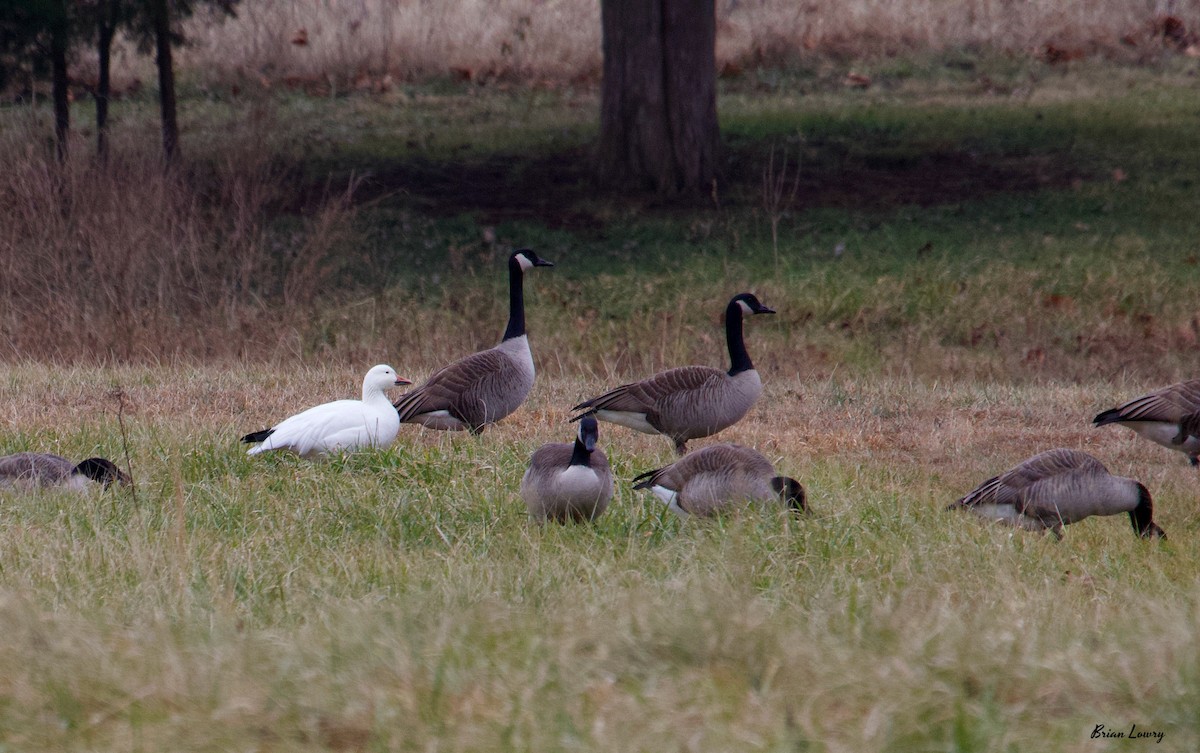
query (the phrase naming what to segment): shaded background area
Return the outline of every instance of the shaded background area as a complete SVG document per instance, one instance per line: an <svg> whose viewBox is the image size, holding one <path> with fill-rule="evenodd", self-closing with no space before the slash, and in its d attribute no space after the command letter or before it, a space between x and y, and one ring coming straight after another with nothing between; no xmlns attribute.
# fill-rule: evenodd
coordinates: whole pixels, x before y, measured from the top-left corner
<svg viewBox="0 0 1200 753"><path fill-rule="evenodd" d="M1009 6L966 4L974 15L930 5L872 36L852 9L815 6L781 22L782 7L766 3L720 4L722 176L711 195L686 203L595 184L597 88L586 61L551 72L542 43L557 28L575 50L596 54L577 3L536 4L525 22L513 3L494 12L519 15L483 43L466 23L455 26L491 63L444 58L439 69L414 63L423 48L400 28L433 29L437 18L379 21L382 6L360 5L369 20L321 16L325 7L260 3L222 24L194 18L194 44L181 52L181 121L186 166L164 174L149 146L156 138L152 93L136 86L139 61L127 51L118 70L111 162L99 171L82 148L61 168L52 162L46 110L20 103L2 108L3 204L0 327L7 359L257 361L319 357L344 362L390 359L424 367L495 341L504 324L502 257L514 246L531 245L560 265L530 286L530 319L541 367L552 373L634 374L679 361L718 362L724 357L717 317L730 293L749 288L770 299L781 315L750 334L755 360L778 371L820 377L835 372L1026 379L1131 374L1157 380L1186 374L1198 333L1194 211L1196 72L1190 5L1176 8L1175 26L1151 6L1093 8L1034 3L1022 5L1022 23L996 27ZM88 108L76 103L74 139L91 139ZM377 44L400 52L376 65ZM835 43L839 27L858 47ZM74 85L86 97L86 66Z"/></svg>

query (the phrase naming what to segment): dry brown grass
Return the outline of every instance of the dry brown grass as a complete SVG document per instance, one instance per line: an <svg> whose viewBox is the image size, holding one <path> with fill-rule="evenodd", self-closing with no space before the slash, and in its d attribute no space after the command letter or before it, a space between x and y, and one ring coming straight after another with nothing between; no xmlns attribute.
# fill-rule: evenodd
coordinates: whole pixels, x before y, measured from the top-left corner
<svg viewBox="0 0 1200 753"><path fill-rule="evenodd" d="M336 266L332 254L345 248L353 213L343 195L321 204L299 230L288 235L268 234L269 209L281 199L279 174L263 141L271 126L261 122L230 124L217 157L190 171L166 171L153 153L119 142L106 166L96 165L79 139L67 164L58 165L46 151L35 148L37 120L32 116L0 137L0 160L7 166L0 178L0 250L0 324L7 357L157 359L178 356L225 358L296 351L299 342L288 334L288 318L308 313Z"/></svg>
<svg viewBox="0 0 1200 753"><path fill-rule="evenodd" d="M209 82L250 79L270 84L281 81L324 92L338 87L387 88L397 80L452 76L477 80L597 80L601 64L598 4L593 0L525 0L436 2L362 0L346 3L266 0L244 4L237 19L218 24L192 23L191 34L196 43L181 55L184 67ZM718 63L727 74L762 65L767 67L833 58L877 58L909 53L967 49L1049 57L1055 62L1098 53L1140 58L1157 56L1166 48L1180 49L1195 41L1190 31L1200 26L1200 5L1195 2L1056 0L943 2L939 0L907 0L903 2L814 0L722 0L718 4ZM1182 22L1183 34L1165 35L1160 19L1169 13Z"/></svg>

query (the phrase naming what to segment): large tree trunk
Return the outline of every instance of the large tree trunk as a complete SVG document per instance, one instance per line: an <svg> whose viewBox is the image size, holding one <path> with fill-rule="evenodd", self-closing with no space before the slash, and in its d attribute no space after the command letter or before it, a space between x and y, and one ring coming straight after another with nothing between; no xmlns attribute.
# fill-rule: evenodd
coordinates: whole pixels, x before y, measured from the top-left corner
<svg viewBox="0 0 1200 753"><path fill-rule="evenodd" d="M67 158L70 119L67 60L67 54L69 42L69 30L65 4L61 8L55 7L55 14L50 27L50 53L52 73L52 94L54 114L55 138L58 160L63 161Z"/></svg>
<svg viewBox="0 0 1200 753"><path fill-rule="evenodd" d="M176 104L170 36L170 23L168 5L168 0L151 0L156 46L156 57L159 81L162 134L164 155L168 163L174 163L177 157L179 136L176 115Z"/></svg>
<svg viewBox="0 0 1200 753"><path fill-rule="evenodd" d="M116 26L116 0L108 0L99 20L97 39L98 65L98 82L95 96L97 139L97 155L102 163L107 162L108 152L108 112L111 90L110 70L111 66L111 48Z"/></svg>
<svg viewBox="0 0 1200 753"><path fill-rule="evenodd" d="M601 176L612 183L632 181L665 193L709 193L716 178L719 135L716 106L715 35L715 0L602 0L603 68L599 162Z"/></svg>

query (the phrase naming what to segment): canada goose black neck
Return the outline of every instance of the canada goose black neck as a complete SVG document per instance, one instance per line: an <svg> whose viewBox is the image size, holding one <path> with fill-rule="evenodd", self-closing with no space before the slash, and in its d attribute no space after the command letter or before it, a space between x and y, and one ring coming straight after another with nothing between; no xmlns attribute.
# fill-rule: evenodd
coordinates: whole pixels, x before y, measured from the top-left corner
<svg viewBox="0 0 1200 753"><path fill-rule="evenodd" d="M725 324L728 350L730 355L731 367L728 373L731 376L754 369L754 367L745 345L743 333L743 308L737 300L732 300L727 307Z"/></svg>
<svg viewBox="0 0 1200 753"><path fill-rule="evenodd" d="M1151 497L1145 486L1138 482L1138 504L1134 509L1129 511L1131 522L1138 535L1144 538L1149 538L1153 537L1166 538L1165 532L1153 522L1153 506Z"/></svg>
<svg viewBox="0 0 1200 753"><path fill-rule="evenodd" d="M571 457L570 465L575 466L582 466L586 467L590 466L592 453L588 450L582 442L577 438L574 443L572 456Z"/></svg>
<svg viewBox="0 0 1200 753"><path fill-rule="evenodd" d="M523 271L518 257L514 254L508 261L509 273L509 282L510 312L507 327L503 336L503 341L526 335L523 296Z"/></svg>

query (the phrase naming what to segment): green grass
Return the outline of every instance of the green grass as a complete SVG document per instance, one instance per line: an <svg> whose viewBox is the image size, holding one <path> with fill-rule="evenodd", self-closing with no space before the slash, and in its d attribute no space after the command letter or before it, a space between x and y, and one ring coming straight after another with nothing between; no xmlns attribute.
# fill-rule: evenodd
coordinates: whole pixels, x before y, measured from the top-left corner
<svg viewBox="0 0 1200 753"><path fill-rule="evenodd" d="M576 180L587 164L555 173L593 138L595 94L436 84L389 97L245 99L187 89L185 144L204 201L223 188L205 170L260 138L282 194L264 207L262 244L286 258L314 227L307 190L369 173L379 181L345 217L320 294L277 320L221 332L286 344L258 359L149 347L148 365L96 366L69 357L0 365L0 453L33 450L124 458L115 389L120 389L137 493L0 495L0 750L421 750L1122 751L1151 742L1090 738L1094 727L1163 731L1163 751L1200 748L1196 474L1179 454L1088 423L1094 413L1194 371L1197 295L1195 85L1183 63L1135 69L1080 63L1068 74L1013 61L880 61L871 90L843 91L838 71L759 74L724 84L721 106L730 177L715 209L593 192ZM605 425L600 436L620 480L611 509L595 526L537 528L516 493L527 456L542 442L568 440L567 407L601 388L664 366L724 360L718 315L728 296L748 288L780 312L748 323L748 344L768 390L749 418L720 437L757 447L807 487L813 512L802 520L765 508L706 523L676 521L627 480L671 460L669 443ZM405 428L394 448L318 463L245 456L235 438L313 403L354 394L365 365L387 360L411 378L497 338L505 312L502 256L510 246L531 245L558 266L529 276L526 302L539 379L529 405L478 439ZM1080 447L1150 487L1167 542L1140 542L1121 517L1072 525L1064 541L988 526L942 509L979 482L1042 449ZM758 184L772 143L801 157L801 200L782 215L776 251ZM118 106L119 144L154 142L149 99ZM1 111L12 123L44 115Z"/></svg>
<svg viewBox="0 0 1200 753"><path fill-rule="evenodd" d="M564 407L597 383L542 377L528 407L477 439L405 428L395 447L321 463L244 455L235 436L288 411L298 395L331 396L355 378L349 370L308 371L286 379L262 370L72 369L63 376L124 385L137 493L4 495L0 619L9 637L0 651L0 742L19 750L359 750L613 750L761 748L771 750L1121 750L1126 741L1090 741L1093 726L1163 730L1168 750L1191 750L1200 740L1194 704L1198 686L1195 619L1200 562L1192 471L1181 456L1136 440L1127 431L1090 429L1089 412L1129 393L1133 384L926 384L880 379L812 383L770 374L768 393L749 419L722 436L759 447L807 485L813 514L801 519L766 508L709 522L677 521L626 480L670 459L669 443L608 426L601 436L620 480L611 511L593 526L539 527L528 521L516 491L526 458L538 443L569 437ZM981 524L942 508L969 487L1036 450L1058 445L1083 447L1150 485L1168 542L1141 542L1123 518L1089 520L1070 528L1064 541ZM71 405L36 406L47 379L39 366L11 366L3 406L41 446L72 455L122 455L114 405L100 398L86 427L60 427Z"/></svg>

